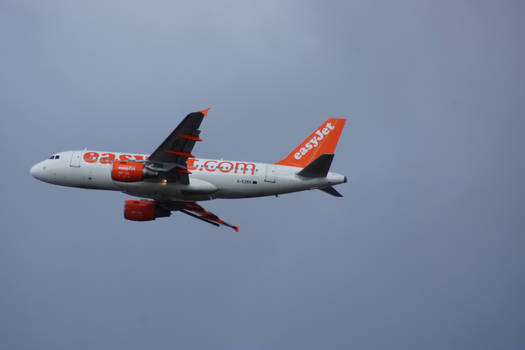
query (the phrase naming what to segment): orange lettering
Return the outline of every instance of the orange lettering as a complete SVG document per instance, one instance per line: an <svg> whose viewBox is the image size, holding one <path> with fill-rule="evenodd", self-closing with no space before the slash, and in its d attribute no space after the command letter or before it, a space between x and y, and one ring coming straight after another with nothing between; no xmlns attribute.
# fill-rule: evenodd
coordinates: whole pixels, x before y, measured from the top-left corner
<svg viewBox="0 0 525 350"><path fill-rule="evenodd" d="M234 173L237 173L238 170L241 165L242 167L243 174L246 174L246 172L249 166L251 166L251 171L252 175L254 175L256 166L255 165L254 163L249 163L237 162L235 165L235 169Z"/></svg>
<svg viewBox="0 0 525 350"><path fill-rule="evenodd" d="M103 153L101 158L100 161L101 164L109 164L113 162L115 158L115 155L111 153Z"/></svg>
<svg viewBox="0 0 525 350"><path fill-rule="evenodd" d="M95 163L97 160L99 156L100 155L96 152L87 152L89 153L85 153L83 159L84 157L84 161L90 163Z"/></svg>
<svg viewBox="0 0 525 350"><path fill-rule="evenodd" d="M188 158L187 161L187 169L189 170L193 170L197 169L197 166L194 165L196 159L194 158Z"/></svg>
<svg viewBox="0 0 525 350"><path fill-rule="evenodd" d="M131 155L127 154L121 154L119 157L120 161L121 160L129 161L132 160L131 157Z"/></svg>
<svg viewBox="0 0 525 350"><path fill-rule="evenodd" d="M225 161L226 162L220 162L218 165L219 170L224 173L226 173L230 172L233 168L233 163ZM222 164L229 164L229 167L225 168L227 169L222 169Z"/></svg>
<svg viewBox="0 0 525 350"><path fill-rule="evenodd" d="M207 171L212 172L213 172L217 169L214 169L208 168L208 163L217 163L217 161L216 161L210 160L212 161L207 161L204 163L204 167Z"/></svg>

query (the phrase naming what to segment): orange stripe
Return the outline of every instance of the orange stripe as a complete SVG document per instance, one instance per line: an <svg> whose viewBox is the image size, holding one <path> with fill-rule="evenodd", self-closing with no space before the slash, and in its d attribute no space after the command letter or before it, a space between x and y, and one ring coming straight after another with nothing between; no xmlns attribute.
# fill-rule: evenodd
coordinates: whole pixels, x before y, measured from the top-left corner
<svg viewBox="0 0 525 350"><path fill-rule="evenodd" d="M196 136L182 134L178 134L177 136L182 138L194 141L202 141L202 139Z"/></svg>
<svg viewBox="0 0 525 350"><path fill-rule="evenodd" d="M174 170L180 173L189 174L191 174L191 172L186 169L180 168L175 168Z"/></svg>
<svg viewBox="0 0 525 350"><path fill-rule="evenodd" d="M202 217L210 220L214 220L217 216L210 212L206 210L201 207L202 208L188 208L186 209L200 214L203 214Z"/></svg>
<svg viewBox="0 0 525 350"><path fill-rule="evenodd" d="M226 224L223 220L215 216L216 217L206 217L206 219L213 221L218 222L222 224Z"/></svg>
<svg viewBox="0 0 525 350"><path fill-rule="evenodd" d="M184 201L173 201L176 203L185 205L193 207L201 208L202 210L202 207L198 204L194 202Z"/></svg>
<svg viewBox="0 0 525 350"><path fill-rule="evenodd" d="M177 151L169 150L163 150L167 153L181 156L190 158L194 158L195 156L189 153Z"/></svg>

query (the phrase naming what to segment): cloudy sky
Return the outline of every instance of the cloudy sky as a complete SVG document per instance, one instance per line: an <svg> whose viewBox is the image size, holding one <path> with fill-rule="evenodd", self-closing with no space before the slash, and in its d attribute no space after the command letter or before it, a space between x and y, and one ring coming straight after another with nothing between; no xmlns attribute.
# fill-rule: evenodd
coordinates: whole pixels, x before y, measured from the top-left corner
<svg viewBox="0 0 525 350"><path fill-rule="evenodd" d="M0 0L0 146L5 159L0 176L1 201L0 268L0 348L7 349L381 349L524 349L525 343L524 175L525 49L523 42L525 7L521 1L176 1L51 1ZM205 206L230 222L242 224L240 233L209 225L180 214L146 223L128 222L121 215L126 194L58 187L40 182L29 176L29 167L57 151L87 148L143 153L151 153L187 113L211 106L202 128L203 141L193 151L201 157L278 162L327 117L348 117L331 169L349 176L351 182L337 187L346 197L338 199L317 190L270 198L208 201Z"/></svg>

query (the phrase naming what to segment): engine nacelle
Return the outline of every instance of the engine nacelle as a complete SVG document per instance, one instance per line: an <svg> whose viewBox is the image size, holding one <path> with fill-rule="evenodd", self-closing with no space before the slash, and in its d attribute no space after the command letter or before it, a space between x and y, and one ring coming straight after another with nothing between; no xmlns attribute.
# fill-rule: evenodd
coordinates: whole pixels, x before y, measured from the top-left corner
<svg viewBox="0 0 525 350"><path fill-rule="evenodd" d="M152 201L140 200L126 200L124 210L124 215L125 219L135 221L149 221L154 220L158 217L166 217L171 215L170 211L157 207L156 203Z"/></svg>
<svg viewBox="0 0 525 350"><path fill-rule="evenodd" d="M126 182L131 182L142 181L144 178L157 176L157 173L146 168L144 163L133 162L129 161L123 161L115 160L113 164L111 176L113 180L117 181Z"/></svg>

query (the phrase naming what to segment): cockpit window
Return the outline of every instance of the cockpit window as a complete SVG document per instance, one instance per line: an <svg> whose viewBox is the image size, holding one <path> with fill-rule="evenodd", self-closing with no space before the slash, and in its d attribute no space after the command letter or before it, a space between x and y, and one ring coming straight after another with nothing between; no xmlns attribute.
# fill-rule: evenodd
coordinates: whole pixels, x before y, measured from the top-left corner
<svg viewBox="0 0 525 350"><path fill-rule="evenodd" d="M58 155L53 155L48 158L50 159L58 159L61 157Z"/></svg>
<svg viewBox="0 0 525 350"><path fill-rule="evenodd" d="M56 154L55 159L59 159L60 157L61 156L57 155Z"/></svg>

